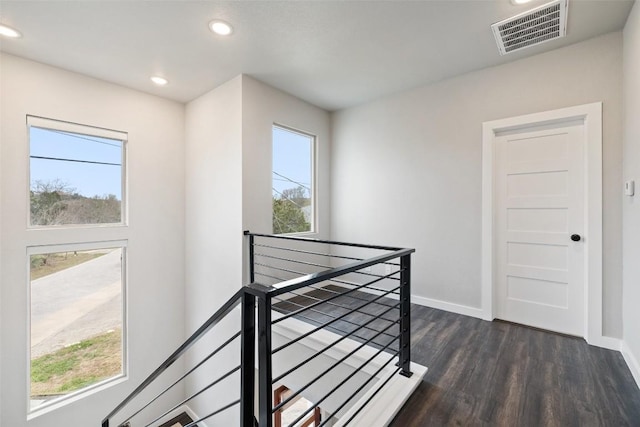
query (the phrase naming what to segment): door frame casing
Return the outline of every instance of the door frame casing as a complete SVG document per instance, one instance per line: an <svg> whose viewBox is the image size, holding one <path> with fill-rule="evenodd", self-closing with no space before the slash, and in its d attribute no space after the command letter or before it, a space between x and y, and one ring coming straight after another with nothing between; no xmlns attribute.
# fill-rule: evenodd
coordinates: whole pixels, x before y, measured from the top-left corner
<svg viewBox="0 0 640 427"><path fill-rule="evenodd" d="M589 344L619 350L619 340L603 336L603 313L602 306L603 296L602 227L603 223L602 208L602 102L588 104L491 121L483 122L482 175L482 253L481 260L482 274L481 278L482 308L485 320L493 320L495 316L496 298L494 282L496 267L494 256L496 246L494 242L494 218L495 200L494 196L495 174L495 145L496 137L499 133L537 126L549 125L583 119L586 143L585 152L585 225L584 310L584 337Z"/></svg>

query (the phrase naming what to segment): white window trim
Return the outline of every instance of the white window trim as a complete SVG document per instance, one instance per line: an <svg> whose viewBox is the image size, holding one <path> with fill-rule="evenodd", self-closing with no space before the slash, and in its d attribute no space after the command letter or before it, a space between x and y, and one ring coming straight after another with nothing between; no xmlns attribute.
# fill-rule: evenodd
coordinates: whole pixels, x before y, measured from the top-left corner
<svg viewBox="0 0 640 427"><path fill-rule="evenodd" d="M66 121L26 115L27 139L30 135L29 129L33 127L117 140L122 142L121 162L121 221L117 223L48 225L44 226L31 225L30 210L30 198L27 196L27 210L26 221L27 237L25 243L27 279L26 285L27 299L26 315L27 343L25 354L27 371L25 376L26 386L27 421L36 418L123 382L127 380L129 375L128 332L128 264L128 167L127 162L128 134L124 132ZM106 248L122 248L122 275L121 284L122 306L122 372L112 377L43 403L34 408L31 407L31 379L30 375L31 365L31 306L30 263L31 255L48 253L103 249ZM27 156L26 179L28 196L31 182L30 160Z"/></svg>
<svg viewBox="0 0 640 427"><path fill-rule="evenodd" d="M310 186L312 193L311 197L312 201L311 220L311 230L302 232L282 233L278 235L287 236L306 236L319 234L318 215L318 194L317 189L318 175L318 136L310 132L276 122L273 122L271 130L272 138L271 145L272 153L271 157L273 163L273 129L276 128L306 136L312 139L311 156L312 154L311 165L312 169L311 174L311 179L312 181ZM271 166L272 174L271 178L273 181L273 165ZM273 208L271 212L273 216Z"/></svg>
<svg viewBox="0 0 640 427"><path fill-rule="evenodd" d="M40 128L80 134L90 136L94 136L111 139L126 141L129 135L125 132L87 125L66 121L35 116L31 115L27 115L27 125L30 127L36 127Z"/></svg>
<svg viewBox="0 0 640 427"><path fill-rule="evenodd" d="M128 225L128 198L127 169L128 133L125 132L60 120L30 115L26 115L26 121L28 129L27 135L30 139L30 128L32 127L56 131L68 132L88 136L92 136L122 141L121 172L121 215L120 222L114 223L86 224L35 225L31 224L31 212L30 197L27 197L27 229L52 229L106 227L124 226ZM27 194L29 194L31 187L31 170L30 161L27 164ZM30 153L30 141L28 141Z"/></svg>
<svg viewBox="0 0 640 427"><path fill-rule="evenodd" d="M113 248L120 248L122 252L121 268L122 272L121 284L122 316L122 372L119 374L78 390L43 403L35 408L31 408L31 344L28 345L26 354L27 362L27 370L26 374L27 384L26 390L27 414L27 420L32 419L85 397L120 383L128 378L128 349L127 280L128 275L127 262L127 256L128 240L106 240L104 241L67 244L60 244L28 246L26 253L28 262L26 267L28 280L27 293L27 342L31 343L31 295L30 260L32 255L38 255L52 253L95 250Z"/></svg>

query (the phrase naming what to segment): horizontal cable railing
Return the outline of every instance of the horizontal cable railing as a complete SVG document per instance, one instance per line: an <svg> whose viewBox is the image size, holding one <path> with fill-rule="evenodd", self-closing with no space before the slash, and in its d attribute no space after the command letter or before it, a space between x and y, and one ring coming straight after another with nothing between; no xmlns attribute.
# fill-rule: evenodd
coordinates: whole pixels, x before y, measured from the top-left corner
<svg viewBox="0 0 640 427"><path fill-rule="evenodd" d="M237 416L242 427L272 427L276 418L278 426L302 424L326 425L339 419L342 425L349 425L372 399L398 374L410 377L410 259L413 249L339 242L282 235L271 235L247 232L249 284L239 290L111 412L101 423L106 427L117 418L119 427L157 427L189 404L196 402L198 408L206 407L188 427L195 427L200 423L230 411L239 411L239 416L227 413L225 421ZM301 399L308 401L306 408L287 419L288 407ZM227 317L240 314L240 321L227 321L222 329L214 327ZM179 360L181 369L168 369ZM286 397L277 391L287 390ZM348 411L349 419L342 418Z"/></svg>
<svg viewBox="0 0 640 427"><path fill-rule="evenodd" d="M277 314L261 334L278 334L278 328L293 320L305 323L306 327L281 342L270 342L260 349L272 356L264 358L263 365L271 378L261 378L259 396L271 395L280 386L290 390L286 398L273 405L266 399L261 402L260 425L270 426L271 414L278 413L301 397L310 401L308 407L287 424L296 425L317 408L322 408L323 419L319 425L324 425L342 416L342 412L357 404L366 405L397 374L410 375L409 317L410 303L410 256L413 250L386 246L356 244L278 235L270 235L246 233L249 237L250 280L261 284L265 287L267 309ZM313 353L296 357L310 341L322 341L311 345ZM371 392L366 402L358 402L365 391ZM343 425L348 425L362 409L361 406ZM339 350L348 340L353 343ZM272 369L277 365L278 371Z"/></svg>
<svg viewBox="0 0 640 427"><path fill-rule="evenodd" d="M156 426L186 404L204 396L218 387L224 386L225 391L231 387L229 382L239 384L239 378L242 367L240 348L246 339L253 341L250 328L239 327L218 345L213 348L198 348L199 342L208 339L212 329L233 311L238 306L243 303L245 292L241 290L237 292L132 392L117 406L107 416L102 422L102 427L109 427L111 419L128 407L138 408L129 411L128 415L120 416L118 426ZM200 416L184 427L195 427L199 423L241 404L242 397L239 392L235 398L230 396L227 402L222 403L214 410ZM169 392L188 379L197 377L206 384L196 386L180 400L167 404ZM220 366L218 356L224 352L234 352L238 354L233 358L238 362L221 373L216 368ZM167 378L169 368L179 361L193 365L175 379ZM152 395L147 397L149 387L161 378L169 385ZM163 397L164 409L157 409L158 404ZM213 375L208 374L213 370L217 372ZM190 361L185 360L186 356L190 356Z"/></svg>

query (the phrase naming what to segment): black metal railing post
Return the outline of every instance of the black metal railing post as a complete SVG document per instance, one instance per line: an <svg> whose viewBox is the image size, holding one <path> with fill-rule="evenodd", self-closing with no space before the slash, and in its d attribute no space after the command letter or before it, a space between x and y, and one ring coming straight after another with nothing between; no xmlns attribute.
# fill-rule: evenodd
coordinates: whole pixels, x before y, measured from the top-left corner
<svg viewBox="0 0 640 427"><path fill-rule="evenodd" d="M407 377L411 376L410 366L411 356L410 358L411 342L410 320L411 304L411 254L401 256L400 267L401 271L400 276L400 332L399 365L401 369L400 374Z"/></svg>
<svg viewBox="0 0 640 427"><path fill-rule="evenodd" d="M248 243L249 245L249 283L255 283L255 256L254 235L248 232L250 231L245 231L245 235L248 235L249 239Z"/></svg>
<svg viewBox="0 0 640 427"><path fill-rule="evenodd" d="M254 427L255 417L254 405L255 401L255 300L255 296L245 292L242 296L241 342L241 400L240 405L241 427Z"/></svg>
<svg viewBox="0 0 640 427"><path fill-rule="evenodd" d="M258 298L258 325L259 369L258 373L259 379L259 383L258 387L259 393L259 427L272 427L272 405L272 323L271 318L272 302L271 297L268 292L263 292Z"/></svg>
<svg viewBox="0 0 640 427"><path fill-rule="evenodd" d="M389 381L399 373L407 377L411 377L411 255L414 249L366 245L286 236L262 235L245 231L249 248L244 254L249 265L243 267L243 279L248 273L249 283L240 289L212 315L152 373L102 420L102 427L109 427L115 415L137 398L142 392L240 304L242 309L240 325L225 342L213 350L165 389L142 405L125 420L117 423L122 427L129 427L129 420L136 416L218 353L240 338L240 363L161 414L148 425L154 425L181 406L233 375L240 373L240 396L229 397L234 401L217 403L216 408L191 424L199 423L239 404L241 427L274 427L274 412L284 407L325 375L366 346L376 347L378 351L353 372L336 384L328 394L314 402L316 407L386 351L389 358L376 372L336 409L336 413L353 399L375 378L391 363L398 362L398 367L389 370L388 378L380 382L376 389L344 425L349 424L354 418ZM299 370L316 357L350 338L358 338L359 346L305 385L298 386L296 391L278 406L273 403L273 384ZM328 330L342 336L327 345L314 355L282 372L279 365L276 379L273 375L273 356L280 351L321 330ZM339 256L343 264L333 268L322 262L308 261L307 256L334 256L324 249L291 248L264 240L269 238L284 241L305 242L309 244L334 245L386 251L385 253L367 258ZM272 332L273 326L292 318L307 319L314 328L273 347ZM323 270L305 273L285 263L294 263ZM363 270L373 266L380 266L392 270L382 275ZM365 283L350 281L349 274L358 274L370 277ZM354 312L371 317L360 322L345 318ZM365 308L371 304L385 308L385 312L372 314ZM272 285L255 283L262 276L278 281ZM361 329L376 333L366 338L356 334ZM289 254L277 255L281 251L304 254L303 260ZM332 320L321 321L307 313L318 313ZM354 325L356 329L343 330L338 322ZM347 309L347 313L335 314L332 307ZM376 292L376 298L365 297L367 289ZM280 262L274 265L264 264L272 258ZM354 299L356 305L342 301L343 298ZM285 294L303 298L297 299L280 297ZM385 345L375 340L384 335ZM387 322L381 327L376 326L379 320ZM314 408L300 415L296 423ZM272 310L279 312L273 321ZM335 283L335 287L324 285Z"/></svg>

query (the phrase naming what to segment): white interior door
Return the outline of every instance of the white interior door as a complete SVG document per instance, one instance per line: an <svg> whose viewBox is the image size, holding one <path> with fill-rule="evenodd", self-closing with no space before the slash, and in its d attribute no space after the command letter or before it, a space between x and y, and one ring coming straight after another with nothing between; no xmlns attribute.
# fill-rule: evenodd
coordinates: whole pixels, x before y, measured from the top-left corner
<svg viewBox="0 0 640 427"><path fill-rule="evenodd" d="M577 336L584 336L585 285L584 281L585 261L584 235L585 227L585 126L583 120L551 125L540 125L496 135L494 179L495 203L494 210L495 266L496 272L494 293L497 318Z"/></svg>

